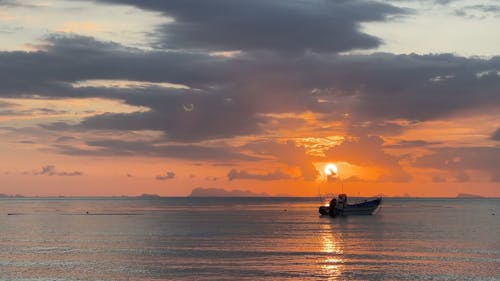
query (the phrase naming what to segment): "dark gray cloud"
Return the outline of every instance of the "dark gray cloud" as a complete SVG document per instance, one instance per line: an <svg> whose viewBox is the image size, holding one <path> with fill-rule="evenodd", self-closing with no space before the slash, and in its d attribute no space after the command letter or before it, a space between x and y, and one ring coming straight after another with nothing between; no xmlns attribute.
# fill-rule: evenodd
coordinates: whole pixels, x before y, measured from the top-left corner
<svg viewBox="0 0 500 281"><path fill-rule="evenodd" d="M62 136L58 137L55 141L57 143L63 143L75 140L77 139L75 137L67 136Z"/></svg>
<svg viewBox="0 0 500 281"><path fill-rule="evenodd" d="M37 171L30 172L27 174L37 175L56 176L82 176L84 172L78 171L71 171L73 172L61 171L55 169L57 168L53 165L46 165L41 168L41 170L35 170Z"/></svg>
<svg viewBox="0 0 500 281"><path fill-rule="evenodd" d="M462 7L455 9L454 14L458 16L466 17L467 18L471 18L484 19L491 16L496 17L500 16L500 5L490 5L478 4L476 5L470 5Z"/></svg>
<svg viewBox="0 0 500 281"><path fill-rule="evenodd" d="M88 37L53 35L47 37L45 51L29 53L23 52L0 52L0 96L15 97L37 95L52 97L101 97L124 100L127 104L149 108L149 111L126 114L103 114L85 119L78 129L127 130L160 130L173 140L195 141L265 133L267 124L272 130L273 119L262 113L298 113L308 111L326 113L332 121L342 117L344 113L350 113L352 134L381 133L396 135L405 128L386 119L402 119L421 121L436 119L464 109L492 107L500 101L500 74L500 58L482 59L457 57L452 55L397 55L385 54L341 56L325 54L307 53L294 56L282 56L275 53L263 52L246 53L230 58L215 57L206 54L175 51L141 51L127 48L111 42L100 42ZM85 87L75 88L68 83L89 79L116 79L151 82L164 82L188 85L188 89L163 88L154 86L130 88ZM367 120L373 125L363 127Z"/></svg>
<svg viewBox="0 0 500 281"><path fill-rule="evenodd" d="M165 131L172 139L187 140L197 140L260 133L263 125L270 121L257 114L265 113L302 112L309 110L337 115L344 112L350 112L353 120L352 132L359 135L362 130L377 133L397 134L405 128L395 123L382 123L387 119L403 119L421 121L436 119L464 109L487 107L499 102L500 76L492 71L478 76L483 71L500 66L500 60L495 58L489 60L467 59L451 56L395 56L387 54L368 56L352 56L348 58L332 57L329 63L319 61L319 57L306 56L296 60L295 64L275 56L247 57L226 61L220 64L234 64L234 68L243 72L241 78L234 73L225 73L226 77L214 84L227 85L230 78L233 84L220 87L217 91L209 90L191 94L149 95L124 95L125 101L130 104L151 107L152 111L125 115L108 114L91 118L83 123L85 128L118 129L153 129ZM357 121L372 120L377 126L364 127L356 126ZM331 88L319 96L310 94L313 88ZM454 73L445 82L432 80L447 73ZM194 105L194 111L185 111L183 107L186 103ZM212 72L217 72L216 64ZM344 98L345 103L337 103ZM319 102L320 98L328 102Z"/></svg>
<svg viewBox="0 0 500 281"><path fill-rule="evenodd" d="M425 147L442 144L442 142L431 142L423 140L400 140L402 141L398 141L396 144L388 145L384 145L384 148L388 148L403 149L421 147Z"/></svg>
<svg viewBox="0 0 500 281"><path fill-rule="evenodd" d="M162 175L158 175L154 178L157 180L168 180L173 179L177 176L176 175L173 171L168 171L164 174Z"/></svg>
<svg viewBox="0 0 500 281"><path fill-rule="evenodd" d="M112 42L101 42L89 37L72 35L51 34L46 37L43 45L41 47L45 50L38 52L24 52L20 51L8 52L0 52L2 83L0 95L18 97L22 95L28 96L37 95L54 97L59 96L70 97L107 96L112 98L119 94L128 93L110 88L104 89L98 88L74 89L67 83L92 79L123 79L156 82L168 82L180 84L188 84L197 88L202 88L204 83L208 84L217 80L213 73L208 71L208 66L218 60L206 55L169 51L145 52L124 47ZM135 89L133 93L138 93L139 89ZM200 71L192 71L196 68ZM147 89L150 91L159 89Z"/></svg>
<svg viewBox="0 0 500 281"><path fill-rule="evenodd" d="M275 171L263 174L253 173L246 171L243 170L239 171L235 169L231 169L233 170L230 170L227 176L228 176L229 181L245 179L248 180L257 180L266 181L283 180L292 179L291 175L285 173L279 169L276 169Z"/></svg>
<svg viewBox="0 0 500 281"><path fill-rule="evenodd" d="M460 0L384 0L380 1L383 2L391 4L398 4L407 2L408 3L413 3L418 2L419 4L432 5L432 6L437 5L447 5L452 3L462 1Z"/></svg>
<svg viewBox="0 0 500 281"><path fill-rule="evenodd" d="M354 120L348 123L347 130L346 130L349 135L359 136L360 135L371 135L396 136L401 134L407 127L403 125L392 122L382 121L368 121L364 120L362 121L358 120Z"/></svg>
<svg viewBox="0 0 500 281"><path fill-rule="evenodd" d="M54 35L48 37L46 51L31 54L22 52L0 53L0 60L15 67L0 69L4 79L0 95L13 96L35 95L69 97L104 97L124 100L131 105L150 107L151 111L128 114L106 114L86 120L82 123L82 128L129 130L158 130L166 132L170 139L193 141L205 139L230 137L257 133L261 130L258 125L261 119L257 116L253 105L245 103L245 99L234 94L235 89L226 85L232 78L231 71L226 60L200 54L190 54L179 52L143 52L127 49L114 43L100 42L88 37ZM187 84L194 89L168 89L156 87L125 89L89 87L81 88L73 88L68 83L90 79L118 79ZM25 61L27 66L16 69L19 61Z"/></svg>
<svg viewBox="0 0 500 281"><path fill-rule="evenodd" d="M222 102L227 100L224 95L224 91L210 90L213 86L222 87L231 79L229 65L223 60L204 54L197 54L168 51L146 52L129 49L111 42L100 42L88 37L76 36L51 35L47 37L45 50L40 52L0 52L0 70L2 86L0 90L0 96L10 97L31 96L58 97L102 97L114 99L125 99L129 104L150 107L158 106L152 110L165 111L176 109L182 109L184 105L191 103L195 104L197 112L204 108L203 101L209 104L217 100ZM116 79L153 82L166 82L178 84L186 84L194 88L189 90L155 87L139 87L131 89L125 89L106 87L91 87L73 88L70 83L93 79ZM226 101L226 105L232 104Z"/></svg>
<svg viewBox="0 0 500 281"><path fill-rule="evenodd" d="M493 140L500 141L500 128L499 128L491 135L491 139Z"/></svg>
<svg viewBox="0 0 500 281"><path fill-rule="evenodd" d="M33 7L35 6L23 4L22 1L12 0L0 0L0 6L15 7L20 7L18 6L25 7Z"/></svg>
<svg viewBox="0 0 500 281"><path fill-rule="evenodd" d="M490 175L492 180L498 178L500 163L500 147L443 147L439 148L433 148L431 153L417 158L413 165L417 167L428 168L432 168L447 171L452 174L455 179L460 182L469 181L470 177L467 171L475 170L484 172Z"/></svg>
<svg viewBox="0 0 500 281"><path fill-rule="evenodd" d="M383 21L389 16L404 14L405 10L386 4L369 1L337 1L317 0L305 1L293 0L289 1L269 0L214 0L210 1L198 0L140 1L105 0L103 2L134 5L139 8L162 12L175 20L157 28L155 35L158 47L172 49L188 49L222 51L229 50L270 50L282 52L301 52L305 51L326 52L336 52L354 49L363 49L374 48L381 44L381 40L360 31L360 22Z"/></svg>
<svg viewBox="0 0 500 281"><path fill-rule="evenodd" d="M259 121L265 121L265 119L248 110L243 103L236 105L226 105L218 95L212 96L206 96L199 95L191 97L191 100L197 100L194 104L194 109L190 111L186 111L183 107L182 101L186 97L176 96L166 97L158 103L150 106L154 108L149 111L124 114L104 114L88 118L81 123L78 127L82 129L117 130L156 130L164 132L167 138L172 140L185 141L191 142L209 139L224 138L261 133L262 130L259 125Z"/></svg>
<svg viewBox="0 0 500 281"><path fill-rule="evenodd" d="M341 78L335 84L346 90L351 89L350 93L355 101L351 109L355 118L360 116L362 120L376 120L397 119L401 118L409 120L422 121L438 118L463 109L487 106L492 100L499 103L499 98L497 94L500 89L500 76L495 72L488 72L481 77L480 73L485 70L498 68L499 58L494 58L490 60L470 59L462 58L451 55L405 55L397 56L386 54L376 54L371 56L351 57L345 59L350 62L343 67L336 66L340 69L354 71L353 76L341 72L331 77ZM362 63L363 67L357 64Z"/></svg>
<svg viewBox="0 0 500 281"><path fill-rule="evenodd" d="M36 9L44 6L44 4L42 3L38 3L35 1L14 0L0 0L0 6L3 6L8 8L12 7L14 8L18 7L27 8L31 8ZM27 2L31 2L32 3L27 3Z"/></svg>

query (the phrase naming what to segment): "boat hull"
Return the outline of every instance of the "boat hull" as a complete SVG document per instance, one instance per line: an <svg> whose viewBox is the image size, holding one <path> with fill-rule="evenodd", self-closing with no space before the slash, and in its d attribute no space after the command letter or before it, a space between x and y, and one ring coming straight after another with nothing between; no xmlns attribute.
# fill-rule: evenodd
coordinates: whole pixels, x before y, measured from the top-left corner
<svg viewBox="0 0 500 281"><path fill-rule="evenodd" d="M381 197L373 200L363 202L355 204L348 204L341 208L337 207L332 210L327 206L323 206L319 207L319 213L322 215L328 215L333 217L338 216L366 215L372 215L375 211L380 205L382 200Z"/></svg>

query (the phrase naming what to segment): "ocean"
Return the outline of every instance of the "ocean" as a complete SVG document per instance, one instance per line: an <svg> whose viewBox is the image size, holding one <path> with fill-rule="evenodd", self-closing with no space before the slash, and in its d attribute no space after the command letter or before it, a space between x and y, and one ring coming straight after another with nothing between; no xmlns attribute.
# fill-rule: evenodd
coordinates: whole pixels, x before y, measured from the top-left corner
<svg viewBox="0 0 500 281"><path fill-rule="evenodd" d="M319 217L317 210L320 202L315 198L8 198L0 200L0 280L256 280L500 280L500 199L408 199L384 198L381 209L374 215L342 218Z"/></svg>

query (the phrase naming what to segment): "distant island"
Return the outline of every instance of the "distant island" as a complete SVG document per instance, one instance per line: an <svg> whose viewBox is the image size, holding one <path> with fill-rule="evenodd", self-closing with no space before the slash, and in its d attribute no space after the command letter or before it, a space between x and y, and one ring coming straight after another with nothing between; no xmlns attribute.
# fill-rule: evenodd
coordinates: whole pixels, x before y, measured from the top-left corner
<svg viewBox="0 0 500 281"><path fill-rule="evenodd" d="M25 196L17 194L14 195L0 194L0 198L24 198Z"/></svg>
<svg viewBox="0 0 500 281"><path fill-rule="evenodd" d="M463 193L459 193L458 195L457 193L457 198L484 198L483 196L472 194Z"/></svg>
<svg viewBox="0 0 500 281"><path fill-rule="evenodd" d="M155 194L149 194L146 193L142 194L138 196L135 197L142 198L159 198L162 196Z"/></svg>
<svg viewBox="0 0 500 281"><path fill-rule="evenodd" d="M220 188L205 188L200 187L193 189L190 195L188 196L193 197L268 197L269 195L270 194L264 193L256 193L246 190L227 190Z"/></svg>

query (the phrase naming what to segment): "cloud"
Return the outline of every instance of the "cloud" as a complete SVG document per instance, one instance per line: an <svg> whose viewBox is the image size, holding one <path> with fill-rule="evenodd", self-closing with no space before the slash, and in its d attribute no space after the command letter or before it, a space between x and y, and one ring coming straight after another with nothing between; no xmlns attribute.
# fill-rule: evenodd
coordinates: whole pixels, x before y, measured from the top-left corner
<svg viewBox="0 0 500 281"><path fill-rule="evenodd" d="M290 140L285 143L281 143L265 140L261 141L256 141L248 143L241 148L244 150L248 150L255 154L265 157L272 157L273 160L283 163L291 167L296 167L300 170L303 181L313 181L320 175L313 164L313 158L307 152L304 146L297 145L294 141Z"/></svg>
<svg viewBox="0 0 500 281"><path fill-rule="evenodd" d="M11 102L1 101L0 102L0 108L5 108L14 107L18 105L16 104Z"/></svg>
<svg viewBox="0 0 500 281"><path fill-rule="evenodd" d="M173 171L167 171L166 174L162 175L158 175L155 177L157 181L158 180L167 180L174 179L176 175Z"/></svg>
<svg viewBox="0 0 500 281"><path fill-rule="evenodd" d="M57 143L63 143L68 142L74 140L76 140L76 138L71 136L62 136L58 137L55 141Z"/></svg>
<svg viewBox="0 0 500 281"><path fill-rule="evenodd" d="M500 147L440 147L438 148L432 148L431 153L417 158L413 164L415 167L435 169L447 171L453 175L457 181L462 182L469 181L470 177L466 171L472 170L481 171L490 175L493 180L498 174L498 167L500 167Z"/></svg>
<svg viewBox="0 0 500 281"><path fill-rule="evenodd" d="M123 90L121 97L128 104L150 108L148 111L125 114L103 114L86 119L77 128L81 130L156 130L164 132L170 139L194 142L207 139L228 138L238 136L264 134L263 126L272 119L261 114L270 113L299 113L309 111L333 115L335 120L339 112L349 112L352 117L352 134L370 133L399 134L405 127L385 121L399 119L417 121L434 120L466 109L487 108L500 99L496 94L500 89L500 76L492 74L478 78L475 74L485 69L500 68L500 60L493 58L489 60L468 59L447 55L431 55L427 56L378 54L366 56L327 57L320 55L305 55L294 59L253 54L239 58L219 60L211 58L213 68L186 69L185 77L200 77L200 69L213 74L212 85L219 85L216 92L212 89L190 90L170 90L168 94L156 93L153 88L149 94L143 89ZM105 92L110 97L118 97L120 90L98 89L68 89L69 93L81 92L83 96ZM442 73L455 73L454 79L441 83L433 83L428 79ZM320 95L311 95L312 88L331 88ZM184 111L184 104L194 104L194 111ZM368 127L358 126L368 120L375 124ZM165 82L188 82L165 78ZM186 61L187 66L193 65L193 61ZM164 78L170 70L166 69ZM226 69L233 69L232 74ZM156 64L152 62L151 69Z"/></svg>
<svg viewBox="0 0 500 281"><path fill-rule="evenodd" d="M64 114L68 112L64 110L56 110L48 108L40 108L22 109L11 106L10 109L4 110L0 110L0 116L34 116L38 117L45 116L49 117L51 115L55 115ZM0 108L2 108L2 106L0 103Z"/></svg>
<svg viewBox="0 0 500 281"><path fill-rule="evenodd" d="M188 196L193 197L250 197L261 196L265 197L270 196L266 193L257 193L246 190L227 190L220 188L205 188L199 187L194 189L193 189L190 195Z"/></svg>
<svg viewBox="0 0 500 281"><path fill-rule="evenodd" d="M180 50L157 50L145 51L133 49L111 42L98 41L90 37L57 34L47 36L44 49L38 52L0 52L0 96L23 97L35 95L54 98L73 97L98 97L123 100L127 104L144 109L133 113L107 113L89 117L76 126L60 122L44 127L78 131L93 130L122 131L153 130L163 132L169 140L191 142L251 135L264 135L277 129L272 126L274 119L269 114L313 112L329 117L322 121L337 120L348 112L351 133L356 135L367 134L398 135L405 127L390 120L409 120L413 122L432 120L470 109L494 110L492 105L500 102L500 75L495 70L500 68L500 56L487 59L457 57L449 54L433 55L396 55L379 53L370 55L339 55L309 52L286 56L271 52L251 52L229 57L212 56L207 53L187 52ZM140 81L132 87L75 86L75 83L95 79ZM182 88L157 87L155 83L171 83L186 86ZM434 77L451 77L436 83ZM186 111L185 106L193 104L193 110Z"/></svg>
<svg viewBox="0 0 500 281"><path fill-rule="evenodd" d="M436 175L432 177L432 182L437 183L441 183L446 182L446 178L442 176L438 175Z"/></svg>
<svg viewBox="0 0 500 281"><path fill-rule="evenodd" d="M34 171L30 174L37 175L56 176L82 176L84 172L78 171L69 172L65 171L58 171L54 165L46 165L41 168L41 170L35 171Z"/></svg>
<svg viewBox="0 0 500 281"><path fill-rule="evenodd" d="M384 145L384 148L389 148L404 149L422 147L426 147L435 145L442 144L442 142L432 142L421 140L401 140L396 143L391 145Z"/></svg>
<svg viewBox="0 0 500 281"><path fill-rule="evenodd" d="M346 139L340 144L328 150L325 157L334 161L345 161L356 165L363 166L373 165L394 166L398 166L398 158L388 154L383 151L383 144L384 142L382 138L378 136L360 136Z"/></svg>
<svg viewBox="0 0 500 281"><path fill-rule="evenodd" d="M216 78L207 68L211 64L221 60L208 54L198 54L170 51L152 51L146 52L128 48L122 45L112 42L99 41L91 37L65 34L49 34L42 43L42 49L38 52L25 52L21 51L7 52L0 52L0 62L12 64L11 68L0 67L3 85L0 95L9 96L30 95L75 97L104 96L114 98L118 93L127 92L127 88L123 89L107 88L105 95L99 87L72 87L73 83L95 79L114 80L112 79L152 82L165 82L165 77L170 83L179 84L186 84L202 89L202 84ZM152 85L148 90L158 92L164 88ZM134 92L140 91L139 86ZM199 71L193 71L198 67Z"/></svg>
<svg viewBox="0 0 500 281"><path fill-rule="evenodd" d="M357 120L353 120L348 124L347 131L348 134L357 136L360 135L373 135L396 136L401 134L409 125L398 124L394 122L382 121L369 121L363 120L361 121Z"/></svg>
<svg viewBox="0 0 500 281"><path fill-rule="evenodd" d="M475 5L471 5L465 6L455 9L454 13L455 15L467 18L478 19L484 19L490 17L496 17L500 16L500 5L492 5L479 4Z"/></svg>
<svg viewBox="0 0 500 281"><path fill-rule="evenodd" d="M105 114L88 118L81 123L78 129L119 130L155 130L165 132L166 137L172 140L181 141L193 142L210 139L230 138L231 137L261 133L262 131L258 124L261 118L245 109L243 104L237 106L225 105L219 97L215 96L192 96L192 99L198 101L195 109L191 111L186 111L183 109L180 97L166 97L156 105L150 105L154 109L150 111L125 114ZM166 108L158 108L164 106Z"/></svg>
<svg viewBox="0 0 500 281"><path fill-rule="evenodd" d="M466 108L488 107L487 96L497 101L498 97L494 97L494 93L500 89L500 76L492 75L484 79L476 77L476 73L482 68L489 68L488 64L498 64L498 58L494 58L489 61L456 57L452 55L403 55L397 56L386 54L377 54L359 59L365 63L364 69L359 69L354 57L347 58L352 61L344 67L356 73L351 76L344 76L341 72L339 76L344 77L346 82L340 82L338 86L358 87L357 99L352 108L355 115L362 120L380 120L403 119L415 121L424 121L442 117ZM429 80L437 75L446 75L453 74L453 78L440 83L435 83ZM476 71L465 68L466 66L473 67ZM380 60L375 63L377 56Z"/></svg>
<svg viewBox="0 0 500 281"><path fill-rule="evenodd" d="M15 7L21 6L24 7L31 7L30 5L26 5L21 3L20 1L12 0L0 0L0 6Z"/></svg>
<svg viewBox="0 0 500 281"><path fill-rule="evenodd" d="M275 171L264 174L257 174L251 173L247 171L241 170L243 171L239 171L235 169L231 169L233 170L230 170L227 176L228 176L229 181L245 179L246 180L259 180L264 181L285 180L292 179L291 175L287 174L286 174L279 169L276 169Z"/></svg>
<svg viewBox="0 0 500 281"><path fill-rule="evenodd" d="M336 1L314 0L306 2L296 0L286 1L250 0L231 1L233 0L197 1L176 0L164 1L125 1L107 0L102 2L122 4L127 3L136 7L161 12L173 20L155 30L156 47L171 49L181 49L223 51L243 50L248 51L260 51L267 50L283 52L302 52L306 51L325 52L336 52L357 49L364 49L375 48L381 44L381 40L360 31L360 23L370 21L385 21L388 16L404 14L405 10L387 4L365 1Z"/></svg>
<svg viewBox="0 0 500 281"><path fill-rule="evenodd" d="M206 145L180 145L168 144L161 140L145 141L129 141L110 139L101 139L99 140L90 140L85 142L86 148L79 146L75 146L62 143L57 143L52 146L58 153L69 155L84 156L115 156L157 157L172 158L192 160L221 161L229 162L242 161L258 161L258 157L248 155L240 152L236 149L225 143L210 146Z"/></svg>
<svg viewBox="0 0 500 281"><path fill-rule="evenodd" d="M491 135L491 139L493 140L500 141L500 128L496 128L498 129Z"/></svg>
<svg viewBox="0 0 500 281"><path fill-rule="evenodd" d="M331 161L344 161L355 165L369 167L382 167L387 171L379 177L376 181L385 182L407 182L411 180L411 176L399 165L400 158L386 153L383 144L384 142L382 138L378 136L359 136L345 139L342 143L329 149L325 154L325 158Z"/></svg>

